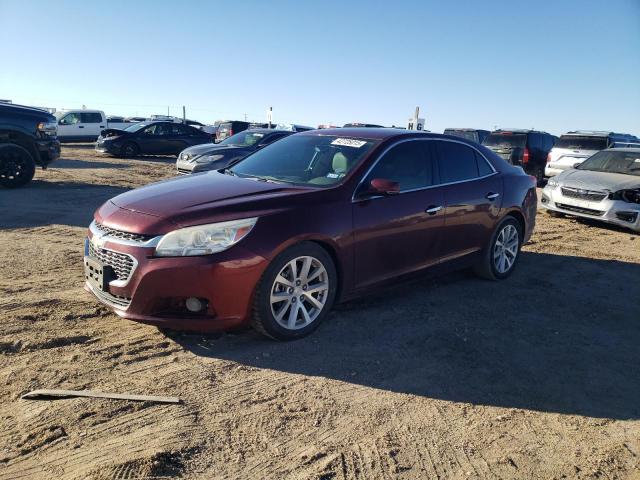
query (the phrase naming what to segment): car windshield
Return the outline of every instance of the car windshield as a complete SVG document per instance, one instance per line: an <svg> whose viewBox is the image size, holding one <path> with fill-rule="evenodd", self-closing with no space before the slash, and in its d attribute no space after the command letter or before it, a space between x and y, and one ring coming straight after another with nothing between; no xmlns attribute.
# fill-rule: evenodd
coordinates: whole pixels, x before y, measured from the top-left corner
<svg viewBox="0 0 640 480"><path fill-rule="evenodd" d="M448 129L444 131L444 134L450 135L462 138L476 142L477 142L477 137L476 132L472 131L464 130L450 130Z"/></svg>
<svg viewBox="0 0 640 480"><path fill-rule="evenodd" d="M134 133L150 125L150 123L146 122L140 122L142 123L137 123L125 128L124 130L128 132Z"/></svg>
<svg viewBox="0 0 640 480"><path fill-rule="evenodd" d="M225 172L242 177L250 177L265 181L271 181L310 186L323 187L329 186L339 183L362 159L370 150L375 142L371 140L332 136L306 135L293 135L273 143L242 160Z"/></svg>
<svg viewBox="0 0 640 480"><path fill-rule="evenodd" d="M593 155L576 167L578 170L584 170L604 172L625 174L629 175L640 176L640 152L603 150Z"/></svg>
<svg viewBox="0 0 640 480"><path fill-rule="evenodd" d="M522 147L526 146L526 134L497 133L493 133L486 137L482 144L489 147L505 147L507 148Z"/></svg>
<svg viewBox="0 0 640 480"><path fill-rule="evenodd" d="M259 132L244 131L239 133L232 136L228 137L224 140L220 142L220 144L227 145L246 146L250 146L254 145L260 141L266 134Z"/></svg>
<svg viewBox="0 0 640 480"><path fill-rule="evenodd" d="M607 137L582 136L562 135L555 144L553 148L561 148L577 150L602 150L607 148Z"/></svg>

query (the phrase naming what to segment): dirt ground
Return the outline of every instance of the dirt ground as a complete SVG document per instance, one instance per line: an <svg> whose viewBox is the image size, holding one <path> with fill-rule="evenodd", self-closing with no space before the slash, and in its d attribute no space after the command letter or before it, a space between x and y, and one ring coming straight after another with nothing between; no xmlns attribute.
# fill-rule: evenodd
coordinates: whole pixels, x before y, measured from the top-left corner
<svg viewBox="0 0 640 480"><path fill-rule="evenodd" d="M63 158L22 190L0 190L0 431L0 479L308 479L479 479L640 478L640 236L622 230L539 213L536 231L511 279L497 283L479 280L468 272L398 284L371 297L339 306L313 336L291 343L275 343L249 330L226 335L166 335L156 329L120 319L82 290L82 242L94 210L105 200L128 189L174 175L173 158L126 160L97 156L89 145L63 149ZM182 406L93 399L22 401L20 395L36 388L63 388L180 396Z"/></svg>

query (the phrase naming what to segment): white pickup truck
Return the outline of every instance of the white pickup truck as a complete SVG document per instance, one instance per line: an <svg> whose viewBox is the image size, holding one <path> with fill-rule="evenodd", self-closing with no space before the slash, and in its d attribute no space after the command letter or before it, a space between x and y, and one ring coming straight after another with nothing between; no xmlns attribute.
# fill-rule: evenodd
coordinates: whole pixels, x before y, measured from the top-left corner
<svg viewBox="0 0 640 480"><path fill-rule="evenodd" d="M101 131L108 128L113 129L124 129L136 123L134 122L108 122L103 111L82 109L80 110L63 110L53 113L57 121L57 133L58 139L62 142L75 142L88 141L92 142L97 139Z"/></svg>

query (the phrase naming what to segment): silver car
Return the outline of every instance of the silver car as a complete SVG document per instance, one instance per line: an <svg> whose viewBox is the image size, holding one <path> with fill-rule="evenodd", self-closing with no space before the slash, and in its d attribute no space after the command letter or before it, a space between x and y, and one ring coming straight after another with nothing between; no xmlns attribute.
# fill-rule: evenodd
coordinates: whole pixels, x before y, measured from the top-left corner
<svg viewBox="0 0 640 480"><path fill-rule="evenodd" d="M609 148L623 146L627 146L631 143L640 142L634 135L604 131L572 131L561 135L548 155L545 170L545 177L551 177L582 162L597 152Z"/></svg>
<svg viewBox="0 0 640 480"><path fill-rule="evenodd" d="M640 233L640 148L613 148L596 153L577 167L566 170L549 180L543 191L541 200L543 207L553 212L594 219L628 228Z"/></svg>

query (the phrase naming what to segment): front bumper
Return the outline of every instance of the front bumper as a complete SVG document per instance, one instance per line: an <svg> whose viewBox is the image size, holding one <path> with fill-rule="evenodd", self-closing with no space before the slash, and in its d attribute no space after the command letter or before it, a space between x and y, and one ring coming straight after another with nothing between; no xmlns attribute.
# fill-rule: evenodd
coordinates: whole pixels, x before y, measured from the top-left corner
<svg viewBox="0 0 640 480"><path fill-rule="evenodd" d="M176 163L177 172L184 175L203 172L210 171L215 168L213 167L213 163L199 163L192 161L185 161L178 159Z"/></svg>
<svg viewBox="0 0 640 480"><path fill-rule="evenodd" d="M631 229L636 232L640 232L640 204L629 203L621 200L612 200L608 198L598 201L592 201L573 198L564 196L561 191L560 187L550 187L548 186L543 189L541 201L543 207L549 210L564 214L587 218L612 224Z"/></svg>
<svg viewBox="0 0 640 480"><path fill-rule="evenodd" d="M37 140L36 144L38 152L40 158L39 165L45 167L50 163L56 160L60 157L61 152L61 148L60 143L58 139L44 139L40 140Z"/></svg>
<svg viewBox="0 0 640 480"><path fill-rule="evenodd" d="M225 330L237 327L247 323L251 312L254 290L267 264L266 259L236 245L229 250L212 255L189 257L153 257L154 247L137 246L99 239L93 245L97 248L126 255L135 259L133 270L126 281L111 281L105 292L97 289L87 280L84 288L123 318L171 329L206 332ZM207 306L205 310L197 314L189 312L183 303L189 296L205 300ZM94 235L91 231L86 241L90 242ZM87 246L84 255L88 254Z"/></svg>
<svg viewBox="0 0 640 480"><path fill-rule="evenodd" d="M117 155L120 153L120 145L117 145L112 142L102 142L101 143L99 139L95 147L95 151L100 153L104 153L108 154Z"/></svg>

